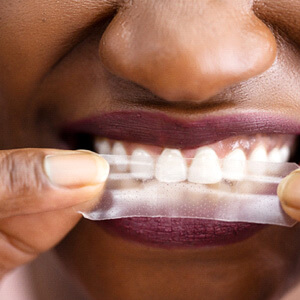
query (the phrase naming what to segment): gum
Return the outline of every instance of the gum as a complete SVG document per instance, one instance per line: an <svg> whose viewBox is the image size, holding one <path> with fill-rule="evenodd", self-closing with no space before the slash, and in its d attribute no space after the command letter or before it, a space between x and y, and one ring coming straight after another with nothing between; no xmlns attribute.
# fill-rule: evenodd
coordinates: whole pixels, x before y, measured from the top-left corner
<svg viewBox="0 0 300 300"><path fill-rule="evenodd" d="M263 145L268 152L276 147L280 148L284 146L292 147L295 141L295 136L293 135L274 134L270 135L256 134L257 135L243 136L238 136L225 139L209 145L208 146L214 150L220 159L223 159L228 153L237 148L243 150L247 158L248 158L251 152L255 147L259 145ZM134 143L130 143L125 141L121 141L126 150L127 155L131 155L134 150L138 148L144 149L150 154L154 156L156 155L160 155L164 148L156 146ZM193 158L198 148L191 149L181 149L183 157L188 158ZM107 139L111 146L116 141Z"/></svg>

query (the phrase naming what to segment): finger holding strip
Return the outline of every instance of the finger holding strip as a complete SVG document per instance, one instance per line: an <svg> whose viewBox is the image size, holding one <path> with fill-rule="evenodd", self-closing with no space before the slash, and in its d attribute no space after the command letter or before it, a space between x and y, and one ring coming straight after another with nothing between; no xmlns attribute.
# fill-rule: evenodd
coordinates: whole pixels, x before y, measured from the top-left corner
<svg viewBox="0 0 300 300"><path fill-rule="evenodd" d="M88 203L100 198L109 172L109 166L105 160L98 155L79 151L75 151L48 149L18 149L0 151L0 267L0 276L5 274L13 268L31 260L40 253L47 250L57 244L76 224L80 220L81 216L74 208L83 203Z"/></svg>
<svg viewBox="0 0 300 300"><path fill-rule="evenodd" d="M295 171L294 171L282 180L278 187L278 188L277 192L284 210L289 216L298 221L300 221L300 169L299 169Z"/></svg>

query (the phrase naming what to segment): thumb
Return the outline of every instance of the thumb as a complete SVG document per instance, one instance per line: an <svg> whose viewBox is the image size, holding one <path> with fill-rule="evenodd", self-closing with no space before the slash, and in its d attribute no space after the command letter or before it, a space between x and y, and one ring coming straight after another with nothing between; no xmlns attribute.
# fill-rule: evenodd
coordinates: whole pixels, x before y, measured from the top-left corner
<svg viewBox="0 0 300 300"><path fill-rule="evenodd" d="M75 151L48 149L18 149L0 151L0 218L10 217L18 215L37 213L65 208L93 199L99 192L103 186L109 171L109 167L106 161L99 156L92 152L82 151Z"/></svg>
<svg viewBox="0 0 300 300"><path fill-rule="evenodd" d="M287 214L294 219L298 221L300 221L300 169L294 171L282 180L278 187L277 192L278 195L282 205L282 207Z"/></svg>
<svg viewBox="0 0 300 300"><path fill-rule="evenodd" d="M33 259L40 253L49 249L59 242L75 225L82 216L73 208L83 203L89 204L100 198L109 170L107 162L98 155L86 152L49 149L19 149L0 151L0 275L4 274L15 267Z"/></svg>

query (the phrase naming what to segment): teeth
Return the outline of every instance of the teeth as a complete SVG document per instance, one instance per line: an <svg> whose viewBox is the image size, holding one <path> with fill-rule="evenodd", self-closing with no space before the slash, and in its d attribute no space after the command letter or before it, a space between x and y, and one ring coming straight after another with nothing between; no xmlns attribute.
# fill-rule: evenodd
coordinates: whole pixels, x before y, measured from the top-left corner
<svg viewBox="0 0 300 300"><path fill-rule="evenodd" d="M265 147L261 145L259 145L253 150L249 158L249 161L258 162L264 162L268 161L268 155ZM250 165L252 164L248 165L247 172L250 174L256 174L257 172L257 166L255 165ZM260 166L260 171L263 175L265 172L265 168L262 166Z"/></svg>
<svg viewBox="0 0 300 300"><path fill-rule="evenodd" d="M219 183L222 179L222 172L218 161L218 157L215 151L208 147L201 147L197 152L195 156L189 169L188 177L188 181L195 183L210 184Z"/></svg>
<svg viewBox="0 0 300 300"><path fill-rule="evenodd" d="M290 150L288 146L283 146L280 150L282 162L287 162L289 160L290 156Z"/></svg>
<svg viewBox="0 0 300 300"><path fill-rule="evenodd" d="M112 154L115 155L127 155L126 151L122 143L120 142L115 142L112 149ZM128 167L128 160L127 158L123 158L125 159L117 165L116 166L117 171L122 172L126 172Z"/></svg>
<svg viewBox="0 0 300 300"><path fill-rule="evenodd" d="M228 155L227 155L223 161L223 177L228 180L240 180L244 177L245 173L246 161L246 157L244 153L241 149L236 149L233 151Z"/></svg>
<svg viewBox="0 0 300 300"><path fill-rule="evenodd" d="M161 154L158 159L156 166L155 175L156 179L163 182L176 182L185 181L187 176L187 167L184 159L180 151L175 149L165 149Z"/></svg>
<svg viewBox="0 0 300 300"><path fill-rule="evenodd" d="M97 153L102 154L109 154L111 153L111 149L110 145L108 141L104 139L97 139L95 143L95 148Z"/></svg>
<svg viewBox="0 0 300 300"><path fill-rule="evenodd" d="M268 156L268 160L271 162L278 163L283 162L281 153L279 149L278 148L274 148L273 151L272 149Z"/></svg>
<svg viewBox="0 0 300 300"><path fill-rule="evenodd" d="M265 148L266 147L259 145L261 146L257 146L252 152L249 159L251 161L257 161L264 162L268 161L268 157L267 152Z"/></svg>
<svg viewBox="0 0 300 300"><path fill-rule="evenodd" d="M142 149L136 148L133 152L131 156L130 166L130 170L134 178L144 180L152 179L154 176L154 161L150 154L146 151Z"/></svg>
<svg viewBox="0 0 300 300"><path fill-rule="evenodd" d="M246 156L242 149L236 149L227 155L223 160L221 169L217 154L211 147L205 146L198 149L188 170L186 162L179 149L164 149L155 164L154 158L143 148L137 148L133 151L129 160L126 150L122 142L114 142L101 138L96 138L95 143L95 148L98 153L126 156L114 166L112 168L118 172L125 172L130 171L133 177L140 180L148 180L154 178L162 182L179 182L187 180L194 183L209 184L213 184L221 182L223 178L227 180L236 181L242 180L246 173L257 174L257 166L248 165L246 171ZM290 154L290 148L287 146L272 149L268 154L264 146L260 143L251 153L249 157L249 161L266 162L284 162L288 161ZM263 173L261 169L259 173Z"/></svg>

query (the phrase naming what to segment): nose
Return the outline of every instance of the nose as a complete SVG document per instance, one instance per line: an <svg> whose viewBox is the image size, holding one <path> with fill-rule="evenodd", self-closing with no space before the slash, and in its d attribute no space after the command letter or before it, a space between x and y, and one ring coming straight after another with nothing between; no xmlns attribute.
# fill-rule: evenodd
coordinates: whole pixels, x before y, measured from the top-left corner
<svg viewBox="0 0 300 300"><path fill-rule="evenodd" d="M276 41L270 29L259 19L253 14L250 0L241 0L237 1L227 0L213 1L207 0L135 0L120 9L104 33L100 42L100 56L104 65L109 71L118 76L131 81L149 90L156 95L168 101L188 101L201 102L219 93L225 88L255 76L267 70L273 63L276 56Z"/></svg>

